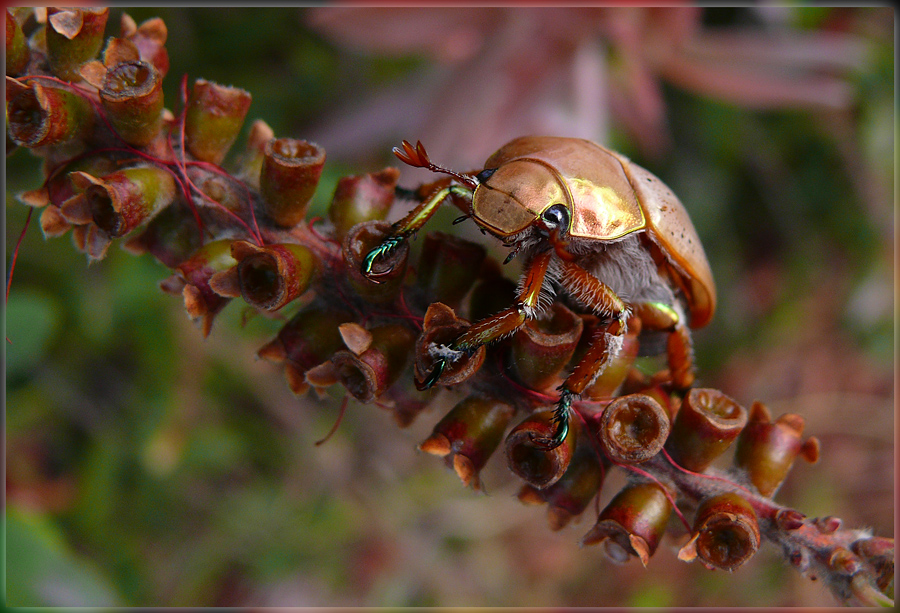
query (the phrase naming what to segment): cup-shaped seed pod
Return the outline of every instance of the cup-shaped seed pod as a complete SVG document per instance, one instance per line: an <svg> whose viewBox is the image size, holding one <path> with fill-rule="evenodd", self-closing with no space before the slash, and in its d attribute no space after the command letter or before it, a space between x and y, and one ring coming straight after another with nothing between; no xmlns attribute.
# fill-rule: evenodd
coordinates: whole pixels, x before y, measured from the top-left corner
<svg viewBox="0 0 900 613"><path fill-rule="evenodd" d="M388 167L378 172L364 175L343 177L339 179L327 214L334 227L334 235L338 238L343 238L354 225L364 222L384 219L394 201L395 189L399 176L399 169L392 167Z"/></svg>
<svg viewBox="0 0 900 613"><path fill-rule="evenodd" d="M339 326L352 320L352 315L321 302L316 301L303 308L282 327L275 338L260 349L258 355L263 358L275 362L284 364L286 378L291 389L296 394L304 394L308 389L309 385L305 378L306 371L326 361L343 346Z"/></svg>
<svg viewBox="0 0 900 613"><path fill-rule="evenodd" d="M470 323L457 317L453 309L441 303L433 303L426 311L423 322L423 330L416 343L414 375L416 387L421 391L425 390L424 382L435 367L436 360L447 352L446 346L454 341L469 328ZM436 385L455 385L461 383L474 375L484 362L486 351L485 346L480 346L470 355L465 352L457 352L453 360L446 364L436 381Z"/></svg>
<svg viewBox="0 0 900 613"><path fill-rule="evenodd" d="M550 317L546 319L530 319L512 336L509 348L508 363L511 371L517 380L527 387L534 390L542 390L559 383L559 374L569 361L578 344L583 328L582 320L570 310L560 303L553 303L550 312Z"/></svg>
<svg viewBox="0 0 900 613"><path fill-rule="evenodd" d="M374 262L373 272L378 278L374 281L362 273L361 268L366 255L386 238L391 230L391 224L383 221L370 221L356 225L347 233L342 243L342 255L347 268L347 278L355 293L368 302L382 304L394 301L400 293L408 264L409 246L407 242L402 242L387 254Z"/></svg>
<svg viewBox="0 0 900 613"><path fill-rule="evenodd" d="M387 391L398 379L410 361L415 340L415 333L405 326L398 324L386 325L367 330L354 323L340 325L340 332L348 350L337 351L330 360L337 369L338 378L352 396L361 402L366 403L374 401Z"/></svg>
<svg viewBox="0 0 900 613"><path fill-rule="evenodd" d="M147 146L160 132L163 121L163 101L162 78L153 65L143 61L129 61L117 64L107 71L103 88L100 91L100 98L111 125L124 141L135 146Z"/></svg>
<svg viewBox="0 0 900 613"><path fill-rule="evenodd" d="M430 437L418 446L422 451L445 457L465 485L472 485L474 489L480 489L479 473L500 443L506 428L514 412L514 408L510 405L493 398L473 395L466 398L453 407L436 425Z"/></svg>
<svg viewBox="0 0 900 613"><path fill-rule="evenodd" d="M628 332L624 335L622 346L619 352L598 376L593 383L584 390L582 397L594 400L604 400L612 398L625 380L638 354L639 346L638 336L640 331L640 320L634 319L628 323ZM593 336L592 332L581 335L585 341L590 342Z"/></svg>
<svg viewBox="0 0 900 613"><path fill-rule="evenodd" d="M654 483L644 482L627 486L614 497L601 513L596 524L582 539L582 545L589 545L603 543L608 557L615 562L624 563L632 556L637 556L645 568L664 534L673 507L661 485Z"/></svg>
<svg viewBox="0 0 900 613"><path fill-rule="evenodd" d="M27 43L23 32L20 25L9 11L5 8L6 16L6 75L14 76L19 74L26 68L30 55Z"/></svg>
<svg viewBox="0 0 900 613"><path fill-rule="evenodd" d="M505 449L509 468L527 483L539 489L547 488L557 482L563 475L569 466L576 447L578 421L571 422L569 434L561 445L549 450L538 445L535 441L548 440L553 436L557 425L552 421L554 410L543 410L532 414L514 428L508 435L505 442Z"/></svg>
<svg viewBox="0 0 900 613"><path fill-rule="evenodd" d="M82 64L96 57L102 46L104 38L104 32L109 13L109 8L63 8L49 7L47 11L46 43L48 63L52 73L63 79L71 81L79 81L81 77L78 70Z"/></svg>
<svg viewBox="0 0 900 613"><path fill-rule="evenodd" d="M678 553L679 559L690 562L698 557L707 568L732 571L742 565L754 555L760 546L760 532L757 517L751 505L742 497L732 492L705 499L697 510L690 540Z"/></svg>
<svg viewBox="0 0 900 613"><path fill-rule="evenodd" d="M441 302L454 309L458 308L462 300L471 288L477 276L472 271L478 271L486 255L485 249L478 244L440 232L431 232L425 236L421 253L416 269L416 283L423 291L423 300L425 304Z"/></svg>
<svg viewBox="0 0 900 613"><path fill-rule="evenodd" d="M606 469L605 458L598 458L598 454L593 445L583 444L578 446L566 471L558 481L540 492L548 504L547 517L551 530L558 531L567 525L574 518L582 514L601 487Z"/></svg>
<svg viewBox="0 0 900 613"><path fill-rule="evenodd" d="M613 461L626 464L635 464L649 460L661 450L670 431L669 416L659 403L648 395L640 394L632 394L618 398L604 409L598 424L598 436L605 452Z"/></svg>
<svg viewBox="0 0 900 613"><path fill-rule="evenodd" d="M685 469L696 472L701 472L705 469L729 447L747 423L747 410L719 390L694 388L684 397L679 411L673 424L671 433L665 446L674 461Z"/></svg>
<svg viewBox="0 0 900 613"><path fill-rule="evenodd" d="M186 148L196 159L218 164L222 161L239 133L251 102L251 94L239 88L225 86L202 79L197 79L188 100L184 127Z"/></svg>
<svg viewBox="0 0 900 613"><path fill-rule="evenodd" d="M202 329L204 337L208 336L215 316L230 302L230 298L221 296L213 291L209 284L210 278L215 274L225 271L234 266L236 262L231 253L231 241L226 239L208 243L195 252L189 259L179 264L175 269L176 275L182 282L181 292L183 296L186 311L192 320L202 320Z"/></svg>
<svg viewBox="0 0 900 613"><path fill-rule="evenodd" d="M231 245L231 254L238 263L231 271L217 275L213 281L213 288L217 290L224 289L226 283L233 283L236 277L237 286L241 295L247 303L257 308L269 311L276 311L304 293L308 289L316 269L316 258L308 248L302 245L290 243L258 246L246 241L234 241ZM228 279L219 275L229 275Z"/></svg>
<svg viewBox="0 0 900 613"><path fill-rule="evenodd" d="M6 77L6 86L8 134L16 144L30 148L63 144L89 134L94 122L93 111L89 103L80 95L57 87L48 87L34 81L27 86L14 79Z"/></svg>
<svg viewBox="0 0 900 613"><path fill-rule="evenodd" d="M176 194L175 182L171 173L159 167L147 165L126 168L98 178L83 172L74 172L69 175L74 185L84 191L81 195L69 199L61 208L62 214L73 223L85 223L91 221L109 238L121 237L147 222L173 201Z"/></svg>
<svg viewBox="0 0 900 613"><path fill-rule="evenodd" d="M814 436L803 442L802 437L804 421L800 415L786 413L773 422L767 408L761 403L755 402L751 408L748 422L738 437L735 453L735 466L745 471L753 484L763 496L772 496L784 480L798 455L811 462L817 461L819 453L819 442Z"/></svg>
<svg viewBox="0 0 900 613"><path fill-rule="evenodd" d="M469 298L469 316L472 321L478 321L495 314L516 302L516 283L503 275L502 271L498 263L492 257L484 260L476 281Z"/></svg>
<svg viewBox="0 0 900 613"><path fill-rule="evenodd" d="M260 178L260 188L263 198L262 205L267 215L278 225L284 227L293 227L303 221L310 201L317 187L325 161L325 150L317 144L307 141L288 138L272 139L266 144Z"/></svg>

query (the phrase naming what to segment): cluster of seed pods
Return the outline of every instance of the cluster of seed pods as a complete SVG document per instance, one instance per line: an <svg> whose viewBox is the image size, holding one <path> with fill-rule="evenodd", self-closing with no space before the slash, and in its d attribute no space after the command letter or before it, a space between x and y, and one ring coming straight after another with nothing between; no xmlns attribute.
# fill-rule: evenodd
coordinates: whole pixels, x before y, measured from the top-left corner
<svg viewBox="0 0 900 613"><path fill-rule="evenodd" d="M184 95L178 115L165 108L161 85L168 68L165 25L158 19L138 25L125 15L120 35L102 44L108 9L48 9L27 39L14 15L7 11L7 93L8 145L28 148L44 159L45 185L21 195L19 200L41 211L40 224L46 238L71 234L76 247L97 261L118 238L133 253L149 253L173 271L161 289L182 296L187 313L207 336L217 315L234 298L262 312L296 311L258 355L282 366L290 389L299 395L340 385L356 400L389 409L403 428L442 395L416 386L433 367L435 348L457 337L470 324L511 304L516 288L482 246L435 231L422 237L417 256L405 243L376 264L386 271L377 284L360 272L363 257L386 237L392 226L385 221L399 194L426 197L441 181L412 192L397 189L397 168L339 179L325 220L306 219L326 159L323 148L308 141L276 137L263 121L253 123L246 147L229 171L220 166L243 127L252 96L243 90L198 79ZM546 505L549 526L557 531L585 512L600 495L607 472L617 466L628 473L628 483L601 511L581 542L600 545L614 561L637 557L645 566L668 530L683 538L678 558L730 571L745 563L768 537L800 571L823 578L844 601L871 602L893 585L893 541L842 528L837 518L808 519L771 501L798 456L814 463L819 452L816 438L803 438L804 419L791 413L774 419L760 402L748 410L718 390L697 388L678 396L666 370L648 376L635 367L640 341L640 321L632 321L620 354L576 402L572 429L564 444L549 451L532 444L551 435L555 389L588 348L598 319L556 302L544 318L531 320L512 336L452 363L440 380L457 398L419 449L443 458L466 485L481 488L480 472L497 450L523 483L518 497L523 503ZM734 451L729 469L711 467L732 446Z"/></svg>

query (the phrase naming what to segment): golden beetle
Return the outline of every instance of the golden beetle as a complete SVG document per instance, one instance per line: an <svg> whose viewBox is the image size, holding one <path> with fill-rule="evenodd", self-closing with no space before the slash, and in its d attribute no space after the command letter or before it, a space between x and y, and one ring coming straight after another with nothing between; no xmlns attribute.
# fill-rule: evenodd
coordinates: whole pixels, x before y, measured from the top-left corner
<svg viewBox="0 0 900 613"><path fill-rule="evenodd" d="M563 443L568 431L568 414L572 401L594 381L621 350L628 316L638 316L643 329L667 333L667 354L673 387L684 391L694 382L689 328L705 326L713 316L716 298L711 270L695 230L682 203L662 181L623 156L585 139L529 136L515 139L490 156L478 174L457 173L432 164L420 142L414 147L404 140L402 151L396 147L393 152L407 164L451 175L457 181L439 190L393 225L391 234L365 256L362 272L377 282L373 264L424 225L449 194L470 200L470 215L478 225L514 249L507 259L520 254L526 261L515 304L497 314L475 323L440 353L422 387L429 387L438 382L447 362L515 331L528 319L542 314L556 293L563 293L604 320L602 330L592 338L588 351L558 389L561 394L554 413L555 429L552 437L534 442L549 449Z"/></svg>

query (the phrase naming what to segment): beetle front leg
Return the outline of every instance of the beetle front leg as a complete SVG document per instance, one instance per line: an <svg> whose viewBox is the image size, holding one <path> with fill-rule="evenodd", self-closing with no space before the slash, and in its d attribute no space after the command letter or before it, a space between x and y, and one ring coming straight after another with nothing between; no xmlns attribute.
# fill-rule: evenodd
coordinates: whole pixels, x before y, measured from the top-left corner
<svg viewBox="0 0 900 613"><path fill-rule="evenodd" d="M511 334L524 324L527 319L533 316L539 305L540 294L553 252L548 251L537 255L530 262L522 283L516 303L492 316L481 320L475 323L447 347L451 352L462 353L472 353L479 347ZM449 361L453 361L452 357L442 356L437 359L431 372L422 382L423 389L434 386Z"/></svg>
<svg viewBox="0 0 900 613"><path fill-rule="evenodd" d="M573 401L601 374L620 352L627 327L626 322L629 312L628 306L613 290L582 268L573 262L563 262L560 278L560 283L569 293L591 308L600 316L612 318L606 326L597 333L584 356L559 388L560 394L554 413L553 420L556 424L556 428L551 438L534 441L541 447L550 450L563 443L568 433L569 410Z"/></svg>
<svg viewBox="0 0 900 613"><path fill-rule="evenodd" d="M393 224L391 234L365 256L362 265L362 273L371 280L377 283L379 278L389 273L390 269L375 274L372 269L374 264L377 259L387 254L421 228L434 214L442 202L451 194L462 197L471 198L472 192L467 188L457 185L450 185L437 191L429 198L413 209L401 220Z"/></svg>

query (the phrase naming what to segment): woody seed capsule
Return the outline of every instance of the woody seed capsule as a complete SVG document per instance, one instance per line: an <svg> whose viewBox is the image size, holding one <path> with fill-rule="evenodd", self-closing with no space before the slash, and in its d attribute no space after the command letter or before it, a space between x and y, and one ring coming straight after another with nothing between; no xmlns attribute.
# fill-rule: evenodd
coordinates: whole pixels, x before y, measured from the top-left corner
<svg viewBox="0 0 900 613"><path fill-rule="evenodd" d="M685 395L665 447L675 462L690 471L701 472L705 469L728 448L747 423L747 410L718 390L695 388Z"/></svg>
<svg viewBox="0 0 900 613"><path fill-rule="evenodd" d="M435 367L437 356L433 348L450 343L461 335L471 325L466 320L460 319L450 307L439 302L430 305L424 316L423 329L416 343L414 372L416 388L420 391L424 391L425 387L423 383ZM472 377L483 364L486 353L485 346L480 346L470 355L463 352L444 368L437 380L437 385L456 385Z"/></svg>
<svg viewBox="0 0 900 613"><path fill-rule="evenodd" d="M336 351L331 361L337 369L339 380L353 397L364 403L372 402L386 392L398 379L409 362L415 337L414 332L401 324L391 324L374 328L368 332L370 337L367 342L361 344L351 343L348 350ZM347 344L349 336L344 330L347 326L360 327L356 324L345 324L340 328Z"/></svg>
<svg viewBox="0 0 900 613"><path fill-rule="evenodd" d="M673 508L661 486L655 483L644 482L630 485L618 493L601 513L596 524L582 539L583 546L604 543L607 555L615 562L624 563L631 556L637 556L645 567L658 546L664 533Z"/></svg>
<svg viewBox="0 0 900 613"><path fill-rule="evenodd" d="M591 445L579 445L566 471L558 481L545 489L538 491L548 504L547 517L551 530L557 531L563 528L574 518L582 514L594 497L599 493L608 463L604 458L598 458L597 450Z"/></svg>
<svg viewBox="0 0 900 613"><path fill-rule="evenodd" d="M334 227L334 235L342 239L354 225L367 221L380 220L385 217L394 201L395 188L399 177L399 170L390 166L378 172L364 175L343 177L339 179L327 214Z"/></svg>
<svg viewBox="0 0 900 613"><path fill-rule="evenodd" d="M518 381L532 390L543 390L559 382L559 374L569 361L577 345L583 329L582 320L561 303L553 303L549 319L529 319L513 336L510 343L509 363L510 369Z"/></svg>
<svg viewBox="0 0 900 613"><path fill-rule="evenodd" d="M76 82L82 80L78 70L82 64L95 58L100 50L104 39L104 32L109 13L109 8L63 8L50 7L47 9L48 23L46 29L46 42L49 66L53 74L63 79Z"/></svg>
<svg viewBox="0 0 900 613"><path fill-rule="evenodd" d="M129 61L117 64L107 72L104 85L100 92L100 98L112 126L125 142L135 146L147 146L160 132L163 120L163 102L162 79L153 64L142 61Z"/></svg>
<svg viewBox="0 0 900 613"><path fill-rule="evenodd" d="M697 511L690 541L679 551L678 558L686 562L698 558L709 568L733 571L752 557L760 547L760 532L756 515L751 505L739 495L732 493L725 493L705 500L700 506Z"/></svg>
<svg viewBox="0 0 900 613"><path fill-rule="evenodd" d="M440 232L430 232L425 236L421 253L416 270L416 283L423 291L423 300L425 304L441 302L452 308L456 309L473 284L475 278L471 271L479 269L486 255L485 249L478 244Z"/></svg>
<svg viewBox="0 0 900 613"><path fill-rule="evenodd" d="M197 79L194 84L193 89L188 101L184 127L186 148L196 159L218 164L222 161L239 133L251 102L251 94L239 88L223 86L203 79Z"/></svg>
<svg viewBox="0 0 900 613"><path fill-rule="evenodd" d="M221 240L208 243L198 250L187 260L179 264L174 270L184 284L182 290L186 311L192 320L202 319L202 329L204 337L208 336L215 316L230 302L230 298L218 295L209 287L209 280L212 275L226 270L237 264L231 254L231 240Z"/></svg>
<svg viewBox="0 0 900 613"><path fill-rule="evenodd" d="M556 426L552 419L554 410L545 410L532 414L514 428L506 438L505 447L509 468L517 475L535 488L542 489L550 486L555 483L562 477L569 465L575 449L576 434L578 421L570 424L570 432L562 444L549 450L537 445L536 441L552 439Z"/></svg>
<svg viewBox="0 0 900 613"><path fill-rule="evenodd" d="M423 451L445 457L448 464L452 466L465 485L471 485L476 489L480 488L479 473L502 440L503 434L514 412L514 408L510 405L492 398L474 395L466 398L456 405L436 425L430 437L418 447Z"/></svg>
<svg viewBox="0 0 900 613"><path fill-rule="evenodd" d="M735 466L746 471L751 481L763 496L772 496L786 477L798 455L802 456L810 463L818 460L819 442L814 436L803 442L802 435L804 424L802 416L786 413L773 422L767 408L762 403L756 402L752 405L747 425L738 436L735 454Z"/></svg>
<svg viewBox="0 0 900 613"><path fill-rule="evenodd" d="M259 247L247 241L236 241L231 244L232 255L238 263L236 269L241 294L248 303L258 308L270 311L276 311L305 292L309 286L316 268L316 260L312 252L306 247L300 244L286 243Z"/></svg>
<svg viewBox="0 0 900 613"><path fill-rule="evenodd" d="M37 82L31 82L27 86L7 76L6 85L8 131L9 135L16 144L30 148L58 145L86 136L93 124L93 111L89 104L83 97L62 88L44 86Z"/></svg>
<svg viewBox="0 0 900 613"><path fill-rule="evenodd" d="M310 201L317 187L325 161L325 150L312 142L287 138L270 140L266 146L260 177L260 189L263 196L263 207L268 216L278 225L284 227L292 227L303 221Z"/></svg>
<svg viewBox="0 0 900 613"><path fill-rule="evenodd" d="M669 416L656 400L644 394L632 394L617 399L608 405L604 410L599 421L598 430L599 439L606 453L613 461L626 464L634 464L646 461L654 456L662 449L670 429Z"/></svg>
<svg viewBox="0 0 900 613"><path fill-rule="evenodd" d="M378 276L378 282L374 281L361 272L362 263L367 254L389 235L392 225L383 221L370 221L355 225L344 238L342 245L342 253L347 271L347 278L354 292L367 301L379 304L393 302L400 293L408 262L409 246L407 242L403 242L385 256L375 261L373 270Z"/></svg>

